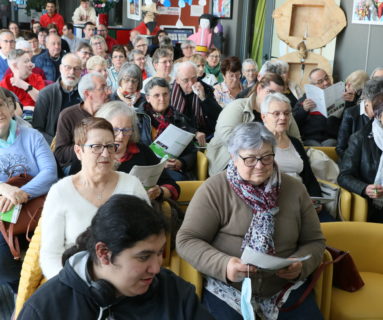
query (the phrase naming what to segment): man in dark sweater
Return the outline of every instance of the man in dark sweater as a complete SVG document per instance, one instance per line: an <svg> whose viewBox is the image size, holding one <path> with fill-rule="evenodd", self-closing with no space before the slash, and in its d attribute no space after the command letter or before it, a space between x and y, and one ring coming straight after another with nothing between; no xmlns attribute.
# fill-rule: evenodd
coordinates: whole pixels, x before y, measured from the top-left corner
<svg viewBox="0 0 383 320"><path fill-rule="evenodd" d="M107 85L105 79L101 73L91 73L84 76L79 83L78 90L83 102L70 107L64 110L60 115L58 120L56 136L56 145L54 153L59 164L65 173L69 172L70 166L72 162L76 157L73 147L74 143L73 139L74 135L74 129L77 123L85 118L94 116L95 114L107 99Z"/></svg>
<svg viewBox="0 0 383 320"><path fill-rule="evenodd" d="M78 93L77 86L82 71L81 64L81 59L74 54L68 54L63 57L60 67L61 76L55 83L48 86L41 90L37 99L33 116L32 126L43 134L50 145L56 133L56 127L58 118L61 111L67 107L80 103L81 99Z"/></svg>
<svg viewBox="0 0 383 320"><path fill-rule="evenodd" d="M179 112L184 114L193 121L196 131L196 138L201 146L205 146L206 142L210 140L213 136L217 119L222 109L215 99L212 87L204 83L197 80L197 70L195 65L189 61L180 63L177 67L176 80L172 89L171 96L171 100L170 104Z"/></svg>

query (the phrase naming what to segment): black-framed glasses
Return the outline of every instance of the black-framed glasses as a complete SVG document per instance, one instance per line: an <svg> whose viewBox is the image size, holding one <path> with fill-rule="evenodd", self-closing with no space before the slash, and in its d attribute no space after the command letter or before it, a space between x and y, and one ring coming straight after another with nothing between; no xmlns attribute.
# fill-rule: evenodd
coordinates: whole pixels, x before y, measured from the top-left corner
<svg viewBox="0 0 383 320"><path fill-rule="evenodd" d="M102 154L105 148L109 151L108 152L112 154L116 152L119 146L119 144L112 143L110 144L105 144L107 145L101 144L84 144L81 146L88 147L89 147L94 154Z"/></svg>
<svg viewBox="0 0 383 320"><path fill-rule="evenodd" d="M272 112L268 112L268 114L271 114L274 118L278 118L283 114L286 118L290 117L292 112L291 111L287 111L281 112L283 111L276 111Z"/></svg>
<svg viewBox="0 0 383 320"><path fill-rule="evenodd" d="M133 134L134 130L133 128L120 128L114 127L116 128L113 128L115 136L116 136L121 133L124 136L128 136Z"/></svg>
<svg viewBox="0 0 383 320"><path fill-rule="evenodd" d="M268 154L261 157L252 156L246 157L242 157L240 154L239 156L243 161L246 167L255 167L259 161L264 165L270 165L273 163L275 155L273 152L272 154Z"/></svg>

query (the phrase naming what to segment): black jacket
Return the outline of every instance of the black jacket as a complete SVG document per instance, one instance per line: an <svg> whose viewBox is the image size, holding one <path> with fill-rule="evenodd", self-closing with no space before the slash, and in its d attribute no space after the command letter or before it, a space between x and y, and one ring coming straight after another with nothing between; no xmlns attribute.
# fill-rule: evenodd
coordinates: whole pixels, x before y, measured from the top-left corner
<svg viewBox="0 0 383 320"><path fill-rule="evenodd" d="M305 111L303 107L303 103L306 98L305 93L298 101L293 108L293 115L298 126L303 141L311 139L316 141L321 142L327 139L332 138L336 139L339 126L339 119L332 116L327 118L320 114L312 114L308 111Z"/></svg>
<svg viewBox="0 0 383 320"><path fill-rule="evenodd" d="M194 286L186 282L167 269L161 269L160 273L156 276L147 293L139 296L118 298L108 309L102 311L93 298L88 283L81 278L67 261L64 268L58 275L51 279L35 292L31 298L26 302L18 318L20 320L54 319L58 320L71 319L98 319L101 312L103 316L99 319L104 319L111 313L116 320L122 319L143 320L195 319L197 320L214 319L201 305L195 293Z"/></svg>
<svg viewBox="0 0 383 320"><path fill-rule="evenodd" d="M365 127L350 136L348 147L343 156L340 166L340 173L338 177L338 184L348 190L363 196L366 186L374 183L377 170L379 166L380 159L382 152L375 143L372 133L372 121L365 126Z"/></svg>
<svg viewBox="0 0 383 320"><path fill-rule="evenodd" d="M347 149L349 139L352 134L361 129L368 124L371 120L365 115L360 115L360 105L355 105L355 106L345 109L339 130L336 149L337 154L342 158L346 149Z"/></svg>

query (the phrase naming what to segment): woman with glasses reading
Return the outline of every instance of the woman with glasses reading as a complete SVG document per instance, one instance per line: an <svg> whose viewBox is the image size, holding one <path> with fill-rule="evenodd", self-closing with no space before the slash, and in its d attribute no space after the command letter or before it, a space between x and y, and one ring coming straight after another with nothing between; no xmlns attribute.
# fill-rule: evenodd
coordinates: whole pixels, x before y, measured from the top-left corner
<svg viewBox="0 0 383 320"><path fill-rule="evenodd" d="M228 144L231 159L226 170L210 178L198 189L189 205L182 225L177 235L176 245L178 254L206 277L202 302L215 319L239 320L246 313L248 319L256 313L261 319L322 319L312 291L302 304L292 311L279 314L279 307L294 304L304 291L308 283L306 279L321 263L325 246L325 240L321 232L319 220L305 188L299 181L281 172L275 161L275 138L261 123L251 122L239 125L233 131ZM242 252L247 247L261 253L283 258L301 257L311 255L309 259L302 261L295 261L285 268L270 271L246 264L241 259ZM249 284L246 296L241 298L241 290L243 278L251 278L245 283ZM241 301L246 307L241 309Z"/></svg>
<svg viewBox="0 0 383 320"><path fill-rule="evenodd" d="M74 133L74 150L77 157L81 162L82 168L77 174L63 178L49 190L44 207L41 220L42 234L40 257L40 263L44 276L49 279L56 275L62 269L61 258L64 251L74 244L78 235L86 230L97 210L103 204L114 194L128 194L135 195L149 202L147 194L139 180L135 177L125 173L114 171L114 159L118 146L115 142L113 126L104 119L89 117L81 120L76 126Z"/></svg>

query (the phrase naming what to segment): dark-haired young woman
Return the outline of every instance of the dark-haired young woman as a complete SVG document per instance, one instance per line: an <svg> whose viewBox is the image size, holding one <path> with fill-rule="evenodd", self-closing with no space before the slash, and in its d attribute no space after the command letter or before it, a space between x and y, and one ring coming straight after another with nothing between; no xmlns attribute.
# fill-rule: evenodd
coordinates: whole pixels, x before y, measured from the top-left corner
<svg viewBox="0 0 383 320"><path fill-rule="evenodd" d="M58 275L47 282L27 301L18 319L143 319L178 319L213 319L199 302L192 285L187 283L167 269L161 269L163 251L165 244L166 223L163 217L144 201L134 196L117 194L113 196L99 208L89 228L77 238L76 245L65 252L63 256L64 268Z"/></svg>

